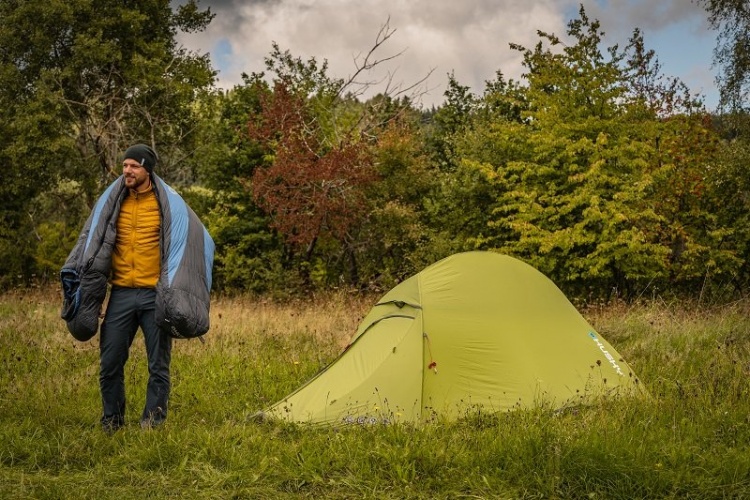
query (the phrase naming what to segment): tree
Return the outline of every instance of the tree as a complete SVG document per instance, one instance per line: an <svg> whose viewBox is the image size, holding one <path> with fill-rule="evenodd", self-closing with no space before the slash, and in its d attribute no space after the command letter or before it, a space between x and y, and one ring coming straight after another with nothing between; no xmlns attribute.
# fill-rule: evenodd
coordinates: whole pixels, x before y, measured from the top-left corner
<svg viewBox="0 0 750 500"><path fill-rule="evenodd" d="M554 34L540 33L541 41L532 49L511 45L523 53L527 86L520 88L500 84L489 87L484 99L505 113L471 128L459 150L462 171L480 173L489 183L486 192L494 196L481 230L481 214L472 226L479 229L474 244L481 248L494 248L526 259L572 293L584 294L590 286L599 296L613 291L631 297L651 283L684 283L705 275L712 262L726 262L727 252L712 247L718 226L707 210L713 207L699 187L712 163L715 140L692 97L679 95L680 82L663 82L651 54L645 51L638 30L624 53L614 46L602 53L600 23L589 19L582 8L579 17L568 24L568 45ZM679 234L685 247L673 245Z"/></svg>
<svg viewBox="0 0 750 500"><path fill-rule="evenodd" d="M529 111L524 114L524 127L519 130L525 154L510 161L497 174L505 192L496 210L497 221L492 224L506 234L516 235L500 245L506 251L524 256L535 266L569 288L593 284L604 293L633 281L659 274L664 251L648 236L647 229L659 219L644 203L646 184L641 177L638 165L638 134L627 128L621 106L625 91L619 67L623 55L611 49L608 58L600 51L601 35L599 23L589 19L581 8L580 18L570 22L568 32L574 43L565 46L556 35L539 33L551 46L546 48L540 43L532 50L514 46L523 52L529 85L527 93Z"/></svg>
<svg viewBox="0 0 750 500"><path fill-rule="evenodd" d="M13 263L0 270L2 276L30 274L33 270L34 245L37 238L29 221L29 208L36 198L62 182L74 181L83 193L86 206L90 207L97 195L118 173L118 155L126 145L137 140L156 145L162 159L160 173L169 180L181 180L187 176L179 168L182 159L195 148L190 142L192 101L212 84L214 74L207 56L196 56L178 47L175 38L177 31L203 30L213 17L209 11L200 11L195 1L190 0L173 11L169 0L139 0L125 3L118 1L7 0L0 3L0 114L0 161L10 169L0 190L0 210L4 218L0 261ZM21 263L12 249L20 247L30 249Z"/></svg>
<svg viewBox="0 0 750 500"><path fill-rule="evenodd" d="M357 234L358 252L361 263L361 277L368 287L375 290L388 290L404 279L418 272L428 265L451 253L449 245L453 240L443 236L430 219L431 203L438 195L444 174L426 149L420 113L416 110L406 113L400 112L378 136L373 148L374 162L380 179L368 187L367 192L371 208L365 223Z"/></svg>
<svg viewBox="0 0 750 500"><path fill-rule="evenodd" d="M249 123L250 136L272 152L273 159L270 165L255 169L252 178L253 199L272 217L272 226L282 234L288 243L304 249L304 261L309 263L319 239L330 236L347 248L352 228L361 222L369 210L364 188L376 178L368 146L361 135L355 133L341 138L336 143L326 143L326 136L307 106L308 101L298 94L293 93L291 83L277 82L273 94L264 97L260 119Z"/></svg>
<svg viewBox="0 0 750 500"><path fill-rule="evenodd" d="M263 165L264 151L247 133L248 115L255 116L261 112L261 97L271 92L260 74L243 75L243 82L226 92L219 92L202 97L196 111L197 119L196 143L200 145L194 167L199 187L183 192L206 225L216 244L214 282L218 289L229 291L241 290L258 293L294 288L294 274L284 269L284 241L270 226L270 219L253 200L248 193L249 180L257 167Z"/></svg>
<svg viewBox="0 0 750 500"><path fill-rule="evenodd" d="M328 77L326 61L319 63L314 57L304 61L273 45L273 51L266 59L266 68L272 75L272 92L261 96L261 112L249 117L248 135L261 146L265 154L265 161L254 169L252 177L240 179L252 193L254 202L270 217L272 227L281 234L293 258L289 265L299 269L308 285L343 281L356 286L362 285L358 257L365 242L360 240L373 208L373 200L367 195L379 178L375 162L378 139L393 121L409 111L411 103L408 93L419 87L417 83L405 88L388 80L384 91L364 103L357 99L367 91L372 91L376 82L360 81L359 77L395 56L378 59L376 53L394 32L387 24L379 31L372 49L357 62L354 74L346 79Z"/></svg>
<svg viewBox="0 0 750 500"><path fill-rule="evenodd" d="M517 82L505 79L502 72L498 71L494 80L487 81L483 95L479 97L467 92L467 88L455 82L449 83L446 103L436 114L437 133L431 136L427 148L433 150L436 138L448 146L442 150L446 152L445 161L437 160L442 169L433 175L436 179L436 187L429 197L429 202L426 207L428 224L436 233L433 245L444 248L447 254L459 251L486 248L490 215L489 209L501 195L502 187L496 180L490 165L503 165L522 156L524 152L517 149L523 143L517 139L523 134L524 126L522 113L527 110L525 91ZM500 236L493 230L494 238Z"/></svg>
<svg viewBox="0 0 750 500"><path fill-rule="evenodd" d="M444 93L445 101L431 117L430 134L427 138L429 147L433 152L434 161L444 169L451 170L455 168L455 146L454 142L458 136L464 132L471 122L472 116L476 109L477 99L470 91L469 87L460 84L452 72L449 76L447 89Z"/></svg>
<svg viewBox="0 0 750 500"><path fill-rule="evenodd" d="M709 15L709 20L713 28L719 31L716 47L714 51L714 59L720 69L720 73L717 78L720 87L721 101L729 110L738 111L745 108L750 90L750 6L746 0L699 0L699 4L703 5Z"/></svg>

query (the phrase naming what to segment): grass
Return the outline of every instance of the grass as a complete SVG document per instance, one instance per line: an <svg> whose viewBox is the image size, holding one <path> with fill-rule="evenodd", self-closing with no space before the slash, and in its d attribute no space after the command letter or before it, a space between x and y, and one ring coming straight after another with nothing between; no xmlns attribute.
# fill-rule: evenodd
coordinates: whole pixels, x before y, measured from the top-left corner
<svg viewBox="0 0 750 500"><path fill-rule="evenodd" d="M618 400L562 413L540 409L497 414L476 413L458 422L436 422L417 428L407 425L329 428L254 422L252 414L290 393L337 356L375 299L341 295L285 304L242 298L217 298L212 307L212 327L205 342L177 341L173 354L173 391L168 423L161 429L143 432L138 425L147 376L142 336L137 337L126 369L128 427L110 437L99 430L98 339L80 344L69 335L59 317L59 298L49 292L8 293L0 297L0 498L300 498L741 498L750 496L750 304L745 302L713 308L655 302L637 307L614 305L584 311L585 316L634 368L652 396L646 401Z"/></svg>

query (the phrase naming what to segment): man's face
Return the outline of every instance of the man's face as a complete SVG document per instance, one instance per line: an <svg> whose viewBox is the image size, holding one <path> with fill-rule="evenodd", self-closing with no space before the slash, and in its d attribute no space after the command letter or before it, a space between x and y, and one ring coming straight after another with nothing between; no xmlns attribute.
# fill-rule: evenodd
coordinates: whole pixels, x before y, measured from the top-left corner
<svg viewBox="0 0 750 500"><path fill-rule="evenodd" d="M126 159L123 163L123 174L125 178L126 187L137 191L146 186L149 179L149 174L146 169L133 159Z"/></svg>

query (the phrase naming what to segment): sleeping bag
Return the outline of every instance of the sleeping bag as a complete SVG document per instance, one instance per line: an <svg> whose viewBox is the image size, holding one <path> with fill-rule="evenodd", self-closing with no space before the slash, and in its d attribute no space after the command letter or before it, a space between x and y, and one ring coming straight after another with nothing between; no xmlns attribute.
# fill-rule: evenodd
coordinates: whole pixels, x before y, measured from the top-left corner
<svg viewBox="0 0 750 500"><path fill-rule="evenodd" d="M177 193L155 174L151 174L153 187L159 204L161 221L161 233L160 237L161 259L160 277L156 285L156 323L174 338L194 338L205 334L209 328L210 293L215 245L211 237L197 216ZM128 193L122 175L108 187L98 200L79 236L60 273L63 292L63 303L61 315L74 339L87 342L97 333L104 300L106 296L111 268L111 259L116 239L117 219L122 201Z"/></svg>

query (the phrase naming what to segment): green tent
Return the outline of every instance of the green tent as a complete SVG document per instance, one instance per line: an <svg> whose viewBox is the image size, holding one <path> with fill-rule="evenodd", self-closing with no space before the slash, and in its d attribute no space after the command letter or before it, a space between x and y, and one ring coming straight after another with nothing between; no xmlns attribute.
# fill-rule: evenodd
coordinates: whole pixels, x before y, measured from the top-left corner
<svg viewBox="0 0 750 500"><path fill-rule="evenodd" d="M419 422L437 418L455 419L476 411L501 411L539 406L558 408L588 402L597 397L628 392L639 387L634 373L612 346L595 331L551 280L530 266L512 257L490 252L466 252L443 259L396 286L379 301L362 321L349 346L338 358L304 385L263 412L263 416L292 422L331 423Z"/></svg>

